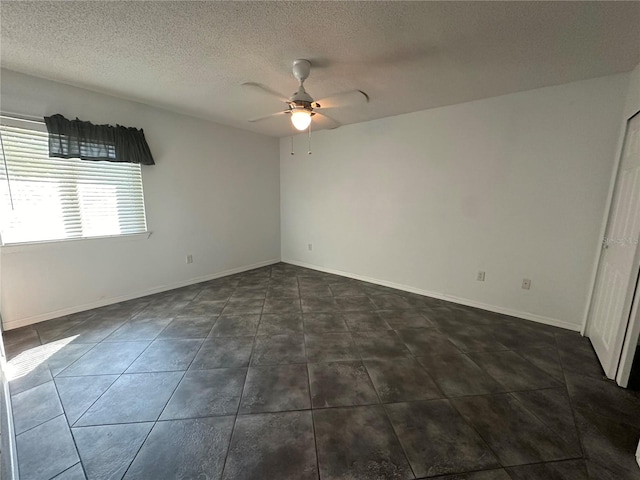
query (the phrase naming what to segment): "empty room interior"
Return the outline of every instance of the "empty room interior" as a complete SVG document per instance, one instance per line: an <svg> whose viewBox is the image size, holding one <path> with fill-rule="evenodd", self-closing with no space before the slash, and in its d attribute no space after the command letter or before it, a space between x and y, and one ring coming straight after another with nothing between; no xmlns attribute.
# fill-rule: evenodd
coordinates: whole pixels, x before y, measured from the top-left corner
<svg viewBox="0 0 640 480"><path fill-rule="evenodd" d="M0 268L1 366L0 479L259 479L640 480L640 2L468 1L434 2L3 1L0 5Z"/></svg>

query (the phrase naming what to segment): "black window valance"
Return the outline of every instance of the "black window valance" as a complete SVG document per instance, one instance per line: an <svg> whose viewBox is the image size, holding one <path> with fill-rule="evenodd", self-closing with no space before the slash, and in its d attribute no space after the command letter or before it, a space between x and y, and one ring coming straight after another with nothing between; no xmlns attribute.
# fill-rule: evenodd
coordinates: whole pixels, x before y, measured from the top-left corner
<svg viewBox="0 0 640 480"><path fill-rule="evenodd" d="M83 160L103 161L136 163L146 165L155 165L154 161L144 135L143 130L119 125L95 125L87 121L75 120L69 120L59 114L44 118L49 136L49 157L64 158L79 158Z"/></svg>

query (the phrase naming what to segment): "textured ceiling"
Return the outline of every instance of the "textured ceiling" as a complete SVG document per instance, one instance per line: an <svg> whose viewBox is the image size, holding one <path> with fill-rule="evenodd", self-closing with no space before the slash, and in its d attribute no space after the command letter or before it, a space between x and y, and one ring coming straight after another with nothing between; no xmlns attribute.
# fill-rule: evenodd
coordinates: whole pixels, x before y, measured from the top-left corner
<svg viewBox="0 0 640 480"><path fill-rule="evenodd" d="M280 110L285 104L239 87L244 82L260 82L289 96L297 85L291 73L291 62L297 58L308 58L314 66L305 87L316 98L356 88L368 92L371 103L353 108L331 110L333 117L346 124L630 70L640 62L640 2L141 2L96 1L85 2L1 2L1 64L5 68L87 88L269 135L286 136L293 130L285 116L248 124L247 119Z"/></svg>

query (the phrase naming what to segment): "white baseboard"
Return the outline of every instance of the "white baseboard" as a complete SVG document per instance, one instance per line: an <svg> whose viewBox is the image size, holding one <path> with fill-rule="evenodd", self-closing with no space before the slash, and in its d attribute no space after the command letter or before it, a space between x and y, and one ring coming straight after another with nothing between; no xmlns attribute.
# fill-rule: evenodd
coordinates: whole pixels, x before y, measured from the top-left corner
<svg viewBox="0 0 640 480"><path fill-rule="evenodd" d="M293 260L283 258L282 262L327 273L334 274L379 285L446 301L511 316L533 321L543 324L575 331L580 331L581 325L574 324L560 320L531 313L488 304L441 293L428 291L413 287L361 275L323 267Z"/></svg>
<svg viewBox="0 0 640 480"><path fill-rule="evenodd" d="M279 258L265 261L245 266L227 270L167 285L159 286L129 294L99 300L81 305L44 313L20 319L3 322L3 329L6 331L37 323L55 318L125 301L183 287L250 270L281 262Z"/></svg>

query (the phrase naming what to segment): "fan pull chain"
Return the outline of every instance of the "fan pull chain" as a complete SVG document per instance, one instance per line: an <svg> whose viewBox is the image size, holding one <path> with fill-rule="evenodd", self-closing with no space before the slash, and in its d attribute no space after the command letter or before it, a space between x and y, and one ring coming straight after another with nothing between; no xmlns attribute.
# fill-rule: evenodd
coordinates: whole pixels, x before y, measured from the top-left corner
<svg viewBox="0 0 640 480"><path fill-rule="evenodd" d="M295 155L294 150L294 140L293 136L289 137L291 138L291 150L290 154L293 155Z"/></svg>
<svg viewBox="0 0 640 480"><path fill-rule="evenodd" d="M310 155L312 154L311 147L311 124L310 122L308 129L309 136L308 137L308 155Z"/></svg>

